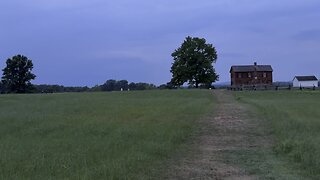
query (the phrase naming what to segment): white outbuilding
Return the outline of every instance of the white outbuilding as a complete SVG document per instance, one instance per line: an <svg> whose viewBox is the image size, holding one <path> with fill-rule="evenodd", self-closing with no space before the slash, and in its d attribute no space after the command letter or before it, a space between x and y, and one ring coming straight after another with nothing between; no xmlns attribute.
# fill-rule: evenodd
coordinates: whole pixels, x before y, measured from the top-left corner
<svg viewBox="0 0 320 180"><path fill-rule="evenodd" d="M293 80L293 87L318 87L318 79L314 76L295 76Z"/></svg>

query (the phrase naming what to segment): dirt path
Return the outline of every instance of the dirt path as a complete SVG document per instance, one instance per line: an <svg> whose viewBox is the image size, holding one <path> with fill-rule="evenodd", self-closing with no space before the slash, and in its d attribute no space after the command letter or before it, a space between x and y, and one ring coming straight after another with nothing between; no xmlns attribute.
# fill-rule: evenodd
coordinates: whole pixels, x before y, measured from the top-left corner
<svg viewBox="0 0 320 180"><path fill-rule="evenodd" d="M233 179L231 180L240 179L257 179L257 177L250 175L242 169L229 163L224 163L228 161L225 157L223 153L234 150L243 150L255 148L262 145L264 140L263 137L256 137L250 133L250 129L255 128L256 124L251 123L246 107L240 106L229 91L217 90L213 92L217 100L218 105L214 108L214 113L211 117L205 118L201 121L201 129L192 141L191 148L187 150L187 156L178 159L177 162L173 162L173 167L171 168L167 179Z"/></svg>

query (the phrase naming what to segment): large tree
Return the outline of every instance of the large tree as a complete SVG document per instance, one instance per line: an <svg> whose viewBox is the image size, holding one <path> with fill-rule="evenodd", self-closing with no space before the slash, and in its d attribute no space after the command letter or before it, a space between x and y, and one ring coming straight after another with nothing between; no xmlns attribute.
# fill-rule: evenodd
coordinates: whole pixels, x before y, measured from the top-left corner
<svg viewBox="0 0 320 180"><path fill-rule="evenodd" d="M213 67L213 63L215 63L217 59L217 53L215 49L212 44L207 44L205 39L196 37L190 37L188 36L179 48L175 50L172 54L174 61L171 68L172 78L170 83L176 86L180 86L187 82L188 84L197 88L201 85L210 85L218 79L218 75L215 73L215 69Z"/></svg>
<svg viewBox="0 0 320 180"><path fill-rule="evenodd" d="M31 72L33 68L33 65L32 60L28 59L26 56L20 55L16 55L11 58L7 59L6 63L6 67L3 70L2 82L3 84L9 92L14 93L25 93L29 90L32 85L30 81L34 79L35 79L36 76Z"/></svg>

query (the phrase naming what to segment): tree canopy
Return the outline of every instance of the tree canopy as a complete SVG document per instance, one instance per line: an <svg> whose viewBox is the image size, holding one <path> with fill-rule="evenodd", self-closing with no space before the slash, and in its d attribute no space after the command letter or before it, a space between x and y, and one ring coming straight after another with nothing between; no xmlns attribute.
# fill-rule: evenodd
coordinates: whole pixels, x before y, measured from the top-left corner
<svg viewBox="0 0 320 180"><path fill-rule="evenodd" d="M33 65L32 60L28 59L26 56L20 55L16 55L11 58L7 59L6 63L6 67L3 70L2 82L8 92L15 93L25 93L29 90L32 85L30 81L34 79L35 79L36 76L31 72L33 68Z"/></svg>
<svg viewBox="0 0 320 180"><path fill-rule="evenodd" d="M102 91L113 91L128 90L129 84L128 86L128 81L126 80L122 80L118 81L116 80L110 79L105 82L107 83L104 83L101 87Z"/></svg>
<svg viewBox="0 0 320 180"><path fill-rule="evenodd" d="M217 53L215 49L212 44L207 44L205 38L192 37L188 36L179 48L174 51L172 55L174 61L171 68L172 78L170 83L176 86L180 86L187 82L188 84L197 88L202 85L210 86L212 82L218 81L218 76L215 72L213 65L217 59Z"/></svg>
<svg viewBox="0 0 320 180"><path fill-rule="evenodd" d="M100 86L102 91L112 91L129 90L149 90L158 88L155 85L146 83L141 83L143 82L138 83L134 83L132 82L129 84L127 80L120 80L108 79L104 84Z"/></svg>

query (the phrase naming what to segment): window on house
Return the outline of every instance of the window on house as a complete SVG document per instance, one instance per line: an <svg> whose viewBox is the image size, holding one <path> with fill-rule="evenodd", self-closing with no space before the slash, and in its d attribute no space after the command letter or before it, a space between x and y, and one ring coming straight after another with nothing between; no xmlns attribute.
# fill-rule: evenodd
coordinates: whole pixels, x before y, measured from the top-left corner
<svg viewBox="0 0 320 180"><path fill-rule="evenodd" d="M238 75L238 78L242 78L242 76L240 72Z"/></svg>
<svg viewBox="0 0 320 180"><path fill-rule="evenodd" d="M251 78L251 73L248 73L248 77Z"/></svg>
<svg viewBox="0 0 320 180"><path fill-rule="evenodd" d="M263 77L266 78L267 77L267 73L263 73Z"/></svg>

